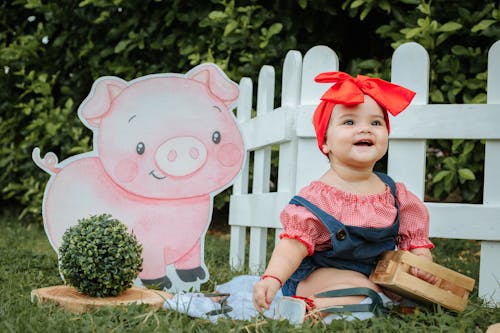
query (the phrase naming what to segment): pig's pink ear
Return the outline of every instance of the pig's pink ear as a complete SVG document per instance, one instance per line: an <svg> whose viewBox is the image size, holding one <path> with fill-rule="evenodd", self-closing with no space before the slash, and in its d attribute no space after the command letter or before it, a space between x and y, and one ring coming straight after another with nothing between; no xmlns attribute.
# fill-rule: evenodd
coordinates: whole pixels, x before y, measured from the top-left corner
<svg viewBox="0 0 500 333"><path fill-rule="evenodd" d="M80 106L78 112L81 119L85 119L90 126L99 127L101 121L110 110L111 103L127 86L127 82L119 78L113 77L102 77L95 81L93 85L90 93Z"/></svg>
<svg viewBox="0 0 500 333"><path fill-rule="evenodd" d="M209 90L214 96L220 100L229 108L236 102L239 94L239 88L237 84L232 81L214 64L203 64L194 68L187 73L187 77L194 80L202 83L207 86Z"/></svg>

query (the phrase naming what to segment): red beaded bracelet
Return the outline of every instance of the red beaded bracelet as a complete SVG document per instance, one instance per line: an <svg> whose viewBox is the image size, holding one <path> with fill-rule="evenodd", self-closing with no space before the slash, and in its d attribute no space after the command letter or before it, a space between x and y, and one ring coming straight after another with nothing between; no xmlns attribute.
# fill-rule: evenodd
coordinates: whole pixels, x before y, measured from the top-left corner
<svg viewBox="0 0 500 333"><path fill-rule="evenodd" d="M279 282L280 286L280 289L283 285L283 284L282 280L277 277L273 275L265 274L267 275L262 275L261 280L264 280L266 278L270 278L274 279Z"/></svg>

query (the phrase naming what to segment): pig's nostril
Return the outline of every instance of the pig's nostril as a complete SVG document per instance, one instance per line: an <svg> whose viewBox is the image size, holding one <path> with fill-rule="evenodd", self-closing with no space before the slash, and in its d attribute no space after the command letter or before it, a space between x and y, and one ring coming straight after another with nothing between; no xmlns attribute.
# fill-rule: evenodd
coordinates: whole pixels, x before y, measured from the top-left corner
<svg viewBox="0 0 500 333"><path fill-rule="evenodd" d="M172 162L176 160L177 156L177 154L176 150L173 149L168 152L167 157L168 161Z"/></svg>
<svg viewBox="0 0 500 333"><path fill-rule="evenodd" d="M190 149L189 154L191 157L191 158L195 160L198 159L199 155L200 154L198 149L193 147L193 148Z"/></svg>

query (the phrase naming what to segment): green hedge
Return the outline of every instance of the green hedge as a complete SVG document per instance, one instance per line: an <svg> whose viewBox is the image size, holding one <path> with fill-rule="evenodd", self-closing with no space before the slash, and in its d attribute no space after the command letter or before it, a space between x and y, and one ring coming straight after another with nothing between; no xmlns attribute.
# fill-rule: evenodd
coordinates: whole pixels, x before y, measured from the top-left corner
<svg viewBox="0 0 500 333"><path fill-rule="evenodd" d="M429 51L431 58L431 103L484 103L485 99L487 50L500 36L500 6L491 0L484 1L479 5L467 0L426 2L410 0L347 0L343 2L324 0L309 1L219 0L202 1L186 0L99 0L67 1L16 0L0 2L0 166L3 171L0 176L2 206L22 207L21 217L28 221L41 221L40 210L43 192L48 176L31 162L32 148L39 145L43 153L53 151L62 159L91 149L91 132L82 125L75 110L87 95L94 80L103 75L115 75L127 80L151 73L166 72L185 72L201 62L215 62L235 81L246 75L255 81L262 65L269 64L276 67L278 78L285 54L292 48L304 52L314 45L324 44L333 48L340 55L342 69L353 74L359 73L375 75L388 79L390 74L390 57L395 47L406 41L417 41ZM478 202L482 200L480 183L484 150L480 141L432 141L429 148L427 196L429 200L452 200ZM221 208L229 198L227 192L216 199L216 208Z"/></svg>

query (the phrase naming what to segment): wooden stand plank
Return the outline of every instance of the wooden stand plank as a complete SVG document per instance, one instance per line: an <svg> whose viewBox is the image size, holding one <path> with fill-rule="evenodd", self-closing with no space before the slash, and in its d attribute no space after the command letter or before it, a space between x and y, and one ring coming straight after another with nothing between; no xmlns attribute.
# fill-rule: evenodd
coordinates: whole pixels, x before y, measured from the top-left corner
<svg viewBox="0 0 500 333"><path fill-rule="evenodd" d="M448 309L458 312L463 312L467 303L469 294L472 290L475 284L475 280L459 273L406 251L390 251L385 253L370 276L371 281L388 289L402 296L428 303L436 303ZM415 267L436 276L440 281L434 285L416 277L409 272L411 267Z"/></svg>
<svg viewBox="0 0 500 333"><path fill-rule="evenodd" d="M130 288L120 295L115 297L92 297L81 293L72 287L64 285L58 285L44 288L34 289L31 293L31 301L41 304L49 302L53 302L72 312L81 313L93 310L97 307L110 306L120 306L134 304L146 304L150 306L155 310L161 309L166 299L173 297L171 294L163 291L134 287Z"/></svg>

